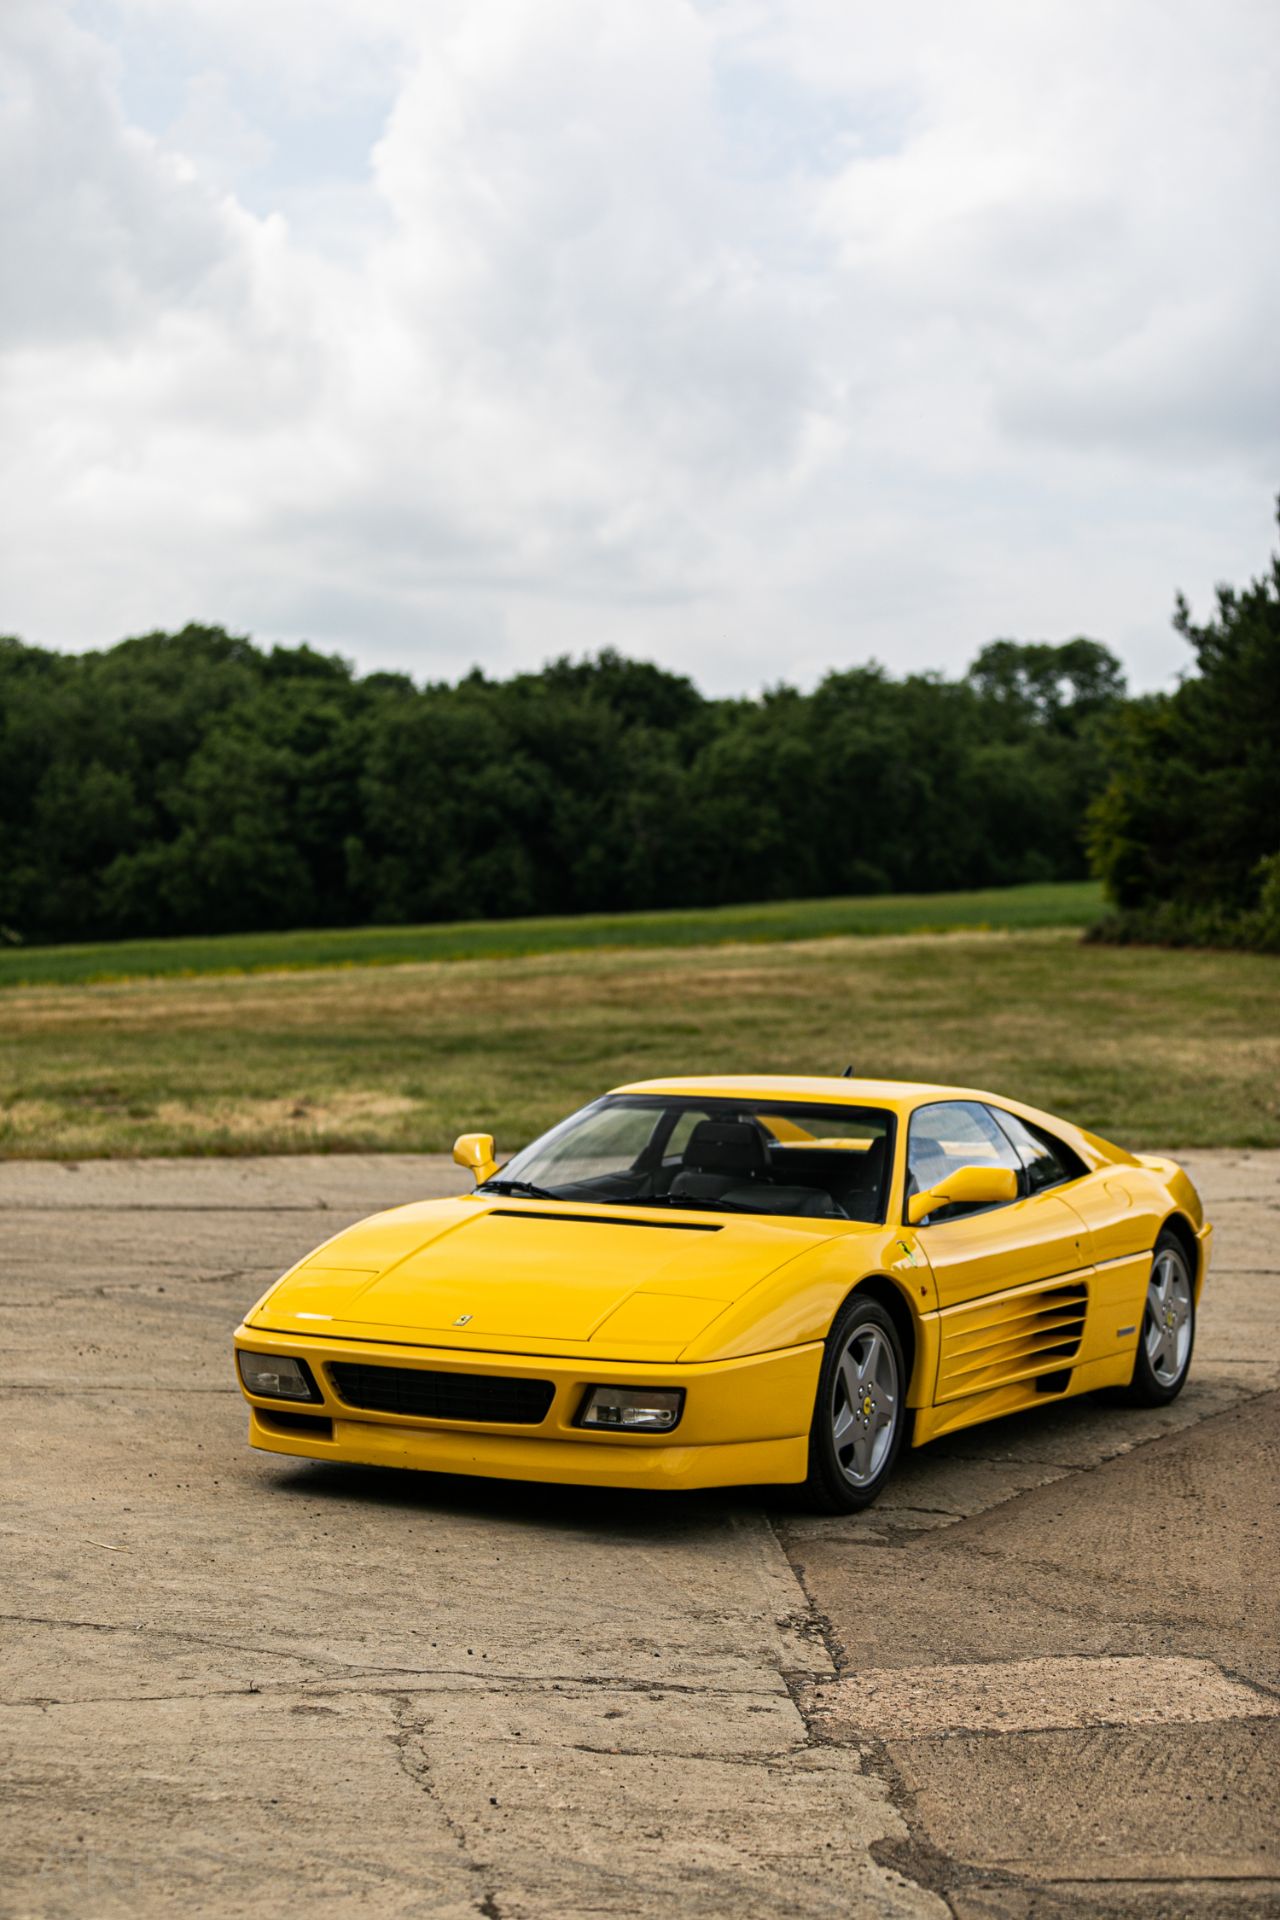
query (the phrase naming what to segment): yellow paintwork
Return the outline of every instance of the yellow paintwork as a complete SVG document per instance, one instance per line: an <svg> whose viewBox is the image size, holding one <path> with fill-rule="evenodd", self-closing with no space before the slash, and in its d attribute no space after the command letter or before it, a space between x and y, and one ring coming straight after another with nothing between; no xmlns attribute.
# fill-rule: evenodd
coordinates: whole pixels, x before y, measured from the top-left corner
<svg viewBox="0 0 1280 1920"><path fill-rule="evenodd" d="M453 1146L453 1158L456 1163L472 1172L478 1184L490 1179L499 1167L494 1151L494 1141L492 1135L477 1133L460 1135Z"/></svg>
<svg viewBox="0 0 1280 1920"><path fill-rule="evenodd" d="M884 1225L818 1218L683 1211L479 1195L407 1205L346 1228L284 1275L249 1312L235 1336L237 1348L305 1358L324 1398L321 1406L250 1399L252 1445L283 1454L438 1471L612 1486L688 1487L802 1481L823 1342L840 1307L858 1285L891 1286L908 1340L914 1444L997 1415L1128 1380L1132 1371L1154 1240L1167 1221L1179 1220L1193 1250L1198 1300L1212 1239L1193 1185L1172 1161L1132 1155L1038 1110L976 1090L898 1082L789 1077L652 1081L614 1091L755 1100L779 1139L843 1149L863 1143L817 1137L769 1108L781 1100L886 1108L898 1120ZM911 1226L904 1203L907 1121L917 1106L950 1099L982 1100L1044 1129L1071 1147L1089 1171L1071 1182L977 1215ZM343 1407L326 1367L340 1360L551 1381L555 1393L547 1417L535 1427L408 1417ZM685 1388L684 1416L670 1434L583 1430L572 1424L589 1385ZM1037 1392L1037 1342L1046 1326L1079 1328L1081 1338L1062 1392ZM454 1156L485 1179L493 1170L491 1138L474 1134L460 1139Z"/></svg>
<svg viewBox="0 0 1280 1920"><path fill-rule="evenodd" d="M927 1190L911 1196L907 1209L907 1222L914 1226L924 1221L931 1213L945 1205L959 1203L1009 1203L1017 1197L1017 1176L1007 1168L974 1165L953 1170L942 1182Z"/></svg>

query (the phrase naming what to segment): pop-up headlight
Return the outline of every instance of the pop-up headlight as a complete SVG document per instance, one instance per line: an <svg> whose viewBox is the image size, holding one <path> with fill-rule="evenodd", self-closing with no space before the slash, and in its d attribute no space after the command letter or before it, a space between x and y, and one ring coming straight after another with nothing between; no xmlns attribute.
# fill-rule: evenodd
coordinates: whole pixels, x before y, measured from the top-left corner
<svg viewBox="0 0 1280 1920"><path fill-rule="evenodd" d="M318 1402L321 1398L306 1363L290 1357L254 1353L240 1350L237 1357L242 1380L247 1391L257 1396L298 1401Z"/></svg>
<svg viewBox="0 0 1280 1920"><path fill-rule="evenodd" d="M684 1399L684 1389L596 1386L588 1390L578 1417L578 1423L581 1427L640 1432L665 1432L675 1427L681 1416Z"/></svg>

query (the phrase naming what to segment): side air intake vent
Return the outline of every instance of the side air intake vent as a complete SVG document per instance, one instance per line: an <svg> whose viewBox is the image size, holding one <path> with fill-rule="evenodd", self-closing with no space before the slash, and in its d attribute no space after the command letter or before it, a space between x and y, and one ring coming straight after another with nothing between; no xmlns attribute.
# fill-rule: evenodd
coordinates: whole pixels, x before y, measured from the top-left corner
<svg viewBox="0 0 1280 1920"><path fill-rule="evenodd" d="M1071 1363L1081 1346L1088 1304L1088 1291L1085 1281L1058 1282L974 1303L944 1314L937 1397L939 1401L954 1399L1035 1376L1056 1373Z"/></svg>

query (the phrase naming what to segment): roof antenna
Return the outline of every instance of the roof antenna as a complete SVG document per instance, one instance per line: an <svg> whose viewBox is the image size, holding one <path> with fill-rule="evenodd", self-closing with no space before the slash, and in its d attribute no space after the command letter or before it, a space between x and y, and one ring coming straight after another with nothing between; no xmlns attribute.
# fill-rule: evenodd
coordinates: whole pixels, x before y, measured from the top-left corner
<svg viewBox="0 0 1280 1920"><path fill-rule="evenodd" d="M852 1064L846 1066L841 1077L848 1078L854 1077L854 1068Z"/></svg>

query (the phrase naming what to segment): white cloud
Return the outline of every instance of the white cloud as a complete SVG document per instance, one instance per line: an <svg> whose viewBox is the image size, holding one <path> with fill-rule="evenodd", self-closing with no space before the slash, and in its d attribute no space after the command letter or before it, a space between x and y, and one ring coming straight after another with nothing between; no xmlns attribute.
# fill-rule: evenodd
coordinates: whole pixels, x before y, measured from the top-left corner
<svg viewBox="0 0 1280 1920"><path fill-rule="evenodd" d="M1273 341L1280 271L1263 238L1279 151L1270 10L1243 0L1207 5L910 1L896 10L836 0L521 0L275 0L86 0L78 6L12 0L0 16L0 211L8 272L0 316L0 506L12 546L0 625L56 645L103 644L122 632L199 616L437 675L477 660L498 669L602 643L664 659L720 689L801 677L875 653L897 665L958 665L994 633L1109 638L1148 683L1180 661L1165 624L1172 591L1255 570L1265 555L1280 422Z"/></svg>
<svg viewBox="0 0 1280 1920"><path fill-rule="evenodd" d="M85 342L111 342L127 350L132 335L162 312L181 310L233 258L234 244L226 219L176 155L164 154L147 135L126 125L110 99L105 55L92 39L28 0L15 0L0 21L0 108L0 232L3 236L5 271L0 311L0 337L6 344L80 347Z"/></svg>

